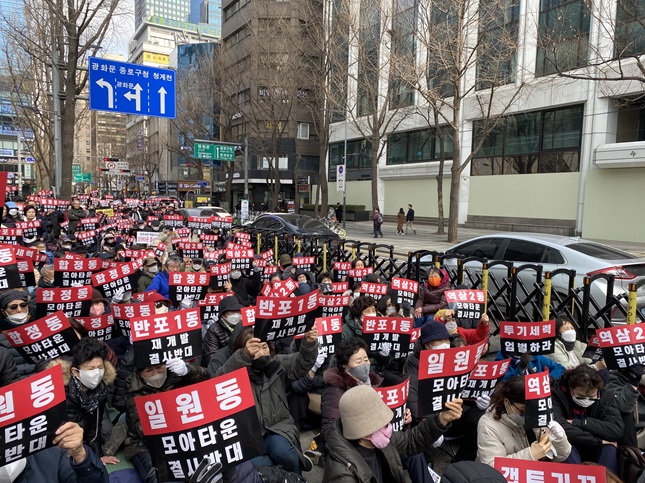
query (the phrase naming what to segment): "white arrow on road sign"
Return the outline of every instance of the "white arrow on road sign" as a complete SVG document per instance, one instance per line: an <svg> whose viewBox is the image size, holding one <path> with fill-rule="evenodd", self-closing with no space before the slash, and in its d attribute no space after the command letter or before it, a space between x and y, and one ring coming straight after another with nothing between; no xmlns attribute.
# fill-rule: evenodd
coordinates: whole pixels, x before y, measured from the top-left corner
<svg viewBox="0 0 645 483"><path fill-rule="evenodd" d="M144 89L137 83L134 87L135 93L131 92L127 92L127 93L123 95L129 100L131 101L131 100L135 99L135 110L140 112L141 108L141 91Z"/></svg>
<svg viewBox="0 0 645 483"><path fill-rule="evenodd" d="M167 93L167 92L163 86L158 90L158 92L160 96L160 112L165 115L165 97Z"/></svg>
<svg viewBox="0 0 645 483"><path fill-rule="evenodd" d="M114 107L113 93L113 89L111 84L107 82L102 78L97 81L96 80L96 84L100 86L100 87L107 88L108 92L108 105L109 109Z"/></svg>

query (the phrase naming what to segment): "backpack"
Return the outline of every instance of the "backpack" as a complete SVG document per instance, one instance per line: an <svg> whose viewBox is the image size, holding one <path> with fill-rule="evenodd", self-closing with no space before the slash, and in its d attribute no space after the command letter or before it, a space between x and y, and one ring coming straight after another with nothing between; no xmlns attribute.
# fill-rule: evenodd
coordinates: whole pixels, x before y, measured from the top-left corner
<svg viewBox="0 0 645 483"><path fill-rule="evenodd" d="M618 476L626 483L635 483L645 468L645 459L641 453L640 449L627 446L620 446L618 449Z"/></svg>
<svg viewBox="0 0 645 483"><path fill-rule="evenodd" d="M307 483L306 479L296 473L287 471L280 466L260 466L256 468L261 480L265 483Z"/></svg>
<svg viewBox="0 0 645 483"><path fill-rule="evenodd" d="M377 219L377 223L380 224L384 223L383 222L383 218L381 214L382 213L378 213Z"/></svg>

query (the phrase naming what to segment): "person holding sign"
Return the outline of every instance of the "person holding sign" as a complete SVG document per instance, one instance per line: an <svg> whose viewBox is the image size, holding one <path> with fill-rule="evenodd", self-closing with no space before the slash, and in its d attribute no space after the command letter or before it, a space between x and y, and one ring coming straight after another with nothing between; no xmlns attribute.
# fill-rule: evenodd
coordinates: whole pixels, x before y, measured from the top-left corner
<svg viewBox="0 0 645 483"><path fill-rule="evenodd" d="M244 368L248 370L255 399L257 413L268 454L254 459L255 466L274 465L281 465L285 470L301 474L303 470L308 471L312 466L311 461L305 457L300 446L299 433L288 408L286 390L288 381L295 381L304 377L314 365L318 354L317 330L315 324L304 336L298 352L286 355L275 355L270 345L253 336L253 328L249 327L239 331L235 329L232 336L234 353L217 371L214 376L220 376Z"/></svg>
<svg viewBox="0 0 645 483"><path fill-rule="evenodd" d="M561 424L565 431L569 440L573 446L569 462L576 463L583 461L595 461L617 473L617 443L620 439L625 428L613 395L602 391L604 384L602 379L596 370L588 366L580 365L574 369L567 371L560 382L560 388L553 390L553 408L555 420Z"/></svg>
<svg viewBox="0 0 645 483"><path fill-rule="evenodd" d="M366 385L361 385L348 390L341 398L339 404L340 420L336 421L328 433L326 447L328 456L325 461L325 470L323 481L330 483L339 482L344 483L374 481L381 483L401 483L409 481L408 474L403 466L402 459L422 453L436 441L450 427L451 422L461 417L461 399L457 399L446 404L445 410L435 416L427 418L419 425L409 431L393 431L391 423L394 414L373 388Z"/></svg>
<svg viewBox="0 0 645 483"><path fill-rule="evenodd" d="M150 292L155 291L160 294L165 298L169 298L169 273L181 271L181 266L182 260L178 257L174 256L168 258L164 264L165 270L156 274L151 284L147 287L146 291Z"/></svg>
<svg viewBox="0 0 645 483"><path fill-rule="evenodd" d="M516 376L498 385L491 397L490 407L480 419L478 424L477 441L478 446L477 455L477 461L493 466L496 457L500 457L538 461L544 459L553 447L557 452L554 461L559 462L565 461L571 452L571 446L561 425L554 421L550 423L548 428L535 429L536 441L530 444L525 427L525 420L526 398L524 377Z"/></svg>
<svg viewBox="0 0 645 483"><path fill-rule="evenodd" d="M12 289L0 294L0 331L13 329L30 321L31 317L29 310L29 297L26 291L16 289ZM4 335L0 333L0 346L4 347L10 350L16 366L18 369L18 374L20 378L33 374L35 370L35 365L29 363L17 349L11 345Z"/></svg>
<svg viewBox="0 0 645 483"><path fill-rule="evenodd" d="M451 337L458 337L464 340L467 345L475 344L484 340L489 336L490 328L490 321L487 314L482 314L480 321L476 329L468 329L458 326L455 316L455 311L451 309L443 309L436 312L434 319L438 322L444 323Z"/></svg>
<svg viewBox="0 0 645 483"><path fill-rule="evenodd" d="M567 369L572 369L582 364L592 365L592 359L584 357L584 353L588 345L577 340L577 334L574 325L568 318L560 316L556 318L556 336L554 352L545 356ZM592 366L599 370L607 368L603 359Z"/></svg>
<svg viewBox="0 0 645 483"><path fill-rule="evenodd" d="M414 317L415 323L415 327L421 327L423 323L429 320L433 320L435 312L447 307L448 303L444 291L451 289L450 278L446 272L435 267L429 269L426 282L419 288L419 296L415 305Z"/></svg>

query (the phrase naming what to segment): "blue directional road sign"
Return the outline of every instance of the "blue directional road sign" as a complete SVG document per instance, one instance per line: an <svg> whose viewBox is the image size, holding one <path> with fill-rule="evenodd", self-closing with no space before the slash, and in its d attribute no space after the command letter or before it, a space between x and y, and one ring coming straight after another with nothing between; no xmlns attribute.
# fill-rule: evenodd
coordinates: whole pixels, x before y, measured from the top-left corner
<svg viewBox="0 0 645 483"><path fill-rule="evenodd" d="M137 64L121 62L98 58L89 57L89 97L90 109L111 112L169 118L175 118L176 106L175 72L170 69L153 68Z"/></svg>

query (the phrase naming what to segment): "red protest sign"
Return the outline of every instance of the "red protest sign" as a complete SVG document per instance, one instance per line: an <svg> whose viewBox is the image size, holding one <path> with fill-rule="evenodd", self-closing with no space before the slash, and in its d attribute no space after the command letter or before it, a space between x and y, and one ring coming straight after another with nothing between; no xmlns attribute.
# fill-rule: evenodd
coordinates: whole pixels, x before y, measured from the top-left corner
<svg viewBox="0 0 645 483"><path fill-rule="evenodd" d="M580 465L527 460L496 457L494 461L494 468L501 472L508 483L533 483L537 482L544 483L606 483L606 470L605 466Z"/></svg>

